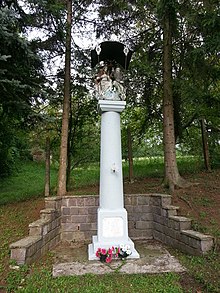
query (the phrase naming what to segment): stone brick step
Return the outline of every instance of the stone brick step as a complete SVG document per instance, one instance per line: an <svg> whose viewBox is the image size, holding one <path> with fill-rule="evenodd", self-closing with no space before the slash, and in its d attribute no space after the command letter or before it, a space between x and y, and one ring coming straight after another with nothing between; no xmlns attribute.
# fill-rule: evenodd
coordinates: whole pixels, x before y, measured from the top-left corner
<svg viewBox="0 0 220 293"><path fill-rule="evenodd" d="M57 218L59 215L57 210L53 208L46 208L40 211L40 218L43 219L50 221L51 221Z"/></svg>
<svg viewBox="0 0 220 293"><path fill-rule="evenodd" d="M193 248L199 249L201 252L201 254L205 254L206 252L210 251L213 246L214 242L214 240L212 236L203 234L199 232L192 230L183 230L181 231L182 237L182 239L185 244L188 245Z"/></svg>
<svg viewBox="0 0 220 293"><path fill-rule="evenodd" d="M168 220L167 226L175 230L180 230L178 231L186 230L190 230L191 228L191 224L192 220L188 218L181 216L170 216L169 215Z"/></svg>
<svg viewBox="0 0 220 293"><path fill-rule="evenodd" d="M171 205L167 205L162 207L161 215L166 217L177 216L179 208L178 206Z"/></svg>
<svg viewBox="0 0 220 293"><path fill-rule="evenodd" d="M29 235L32 236L40 236L45 235L50 229L51 231L50 222L50 221L46 219L40 219L36 220L36 221L29 224Z"/></svg>
<svg viewBox="0 0 220 293"><path fill-rule="evenodd" d="M31 260L30 263L33 259L33 255L37 255L36 254L39 250L39 256L40 254L40 250L42 246L42 237L38 236L28 236L18 241L11 244L10 243L11 255L11 259L15 259L17 263L17 264L21 265L22 264L29 263L28 259L29 260Z"/></svg>

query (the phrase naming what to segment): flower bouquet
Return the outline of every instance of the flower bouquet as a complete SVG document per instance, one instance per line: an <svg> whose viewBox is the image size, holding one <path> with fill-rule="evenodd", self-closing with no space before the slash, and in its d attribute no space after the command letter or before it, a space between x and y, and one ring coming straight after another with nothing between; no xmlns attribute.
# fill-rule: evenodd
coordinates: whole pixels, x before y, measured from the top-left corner
<svg viewBox="0 0 220 293"><path fill-rule="evenodd" d="M121 244L119 249L118 256L120 258L123 260L130 255L131 255L131 253L130 246L128 245Z"/></svg>
<svg viewBox="0 0 220 293"><path fill-rule="evenodd" d="M111 263L109 262L111 262L113 257L116 256L116 249L113 247L108 249L102 248L98 248L98 250L96 252L96 256L99 257L101 262Z"/></svg>
<svg viewBox="0 0 220 293"><path fill-rule="evenodd" d="M100 260L102 262L110 263L114 257L115 259L119 258L123 260L128 256L132 254L131 253L130 247L131 246L122 244L118 247L116 247L112 246L112 247L108 249L102 248L98 248L96 252L96 255Z"/></svg>

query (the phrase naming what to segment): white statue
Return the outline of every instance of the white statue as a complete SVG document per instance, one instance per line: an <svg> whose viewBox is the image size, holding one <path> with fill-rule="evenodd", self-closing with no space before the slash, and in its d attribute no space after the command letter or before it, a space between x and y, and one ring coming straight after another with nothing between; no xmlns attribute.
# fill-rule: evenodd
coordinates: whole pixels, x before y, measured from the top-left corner
<svg viewBox="0 0 220 293"><path fill-rule="evenodd" d="M95 80L97 97L98 99L107 100L124 100L125 98L125 90L123 86L122 75L121 71L119 67L114 68L111 63L105 65L103 61L99 63L99 70Z"/></svg>

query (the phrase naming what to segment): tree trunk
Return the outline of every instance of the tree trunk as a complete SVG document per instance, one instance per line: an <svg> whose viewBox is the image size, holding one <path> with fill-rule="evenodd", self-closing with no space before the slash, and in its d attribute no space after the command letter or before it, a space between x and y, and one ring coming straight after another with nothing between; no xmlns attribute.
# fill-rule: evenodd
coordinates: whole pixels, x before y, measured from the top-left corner
<svg viewBox="0 0 220 293"><path fill-rule="evenodd" d="M203 147L203 151L205 166L206 170L210 172L211 170L210 162L209 157L209 151L207 138L207 134L206 130L205 123L204 119L201 119L200 121L202 136Z"/></svg>
<svg viewBox="0 0 220 293"><path fill-rule="evenodd" d="M62 196L66 194L66 183L67 161L67 157L68 135L69 114L70 110L70 75L71 53L71 35L72 13L72 0L67 0L67 18L66 37L66 41L65 64L65 69L64 92L63 109L62 120L62 128L61 137L60 154L59 169L58 180L58 184L57 195Z"/></svg>
<svg viewBox="0 0 220 293"><path fill-rule="evenodd" d="M48 197L50 194L50 139L49 134L46 138L46 143L45 160L45 197Z"/></svg>
<svg viewBox="0 0 220 293"><path fill-rule="evenodd" d="M132 183L133 181L133 162L132 147L132 140L130 127L127 128L128 145L128 153L129 169L129 182Z"/></svg>
<svg viewBox="0 0 220 293"><path fill-rule="evenodd" d="M70 102L70 110L69 127L68 141L67 154L67 176L66 181L67 187L67 191L69 190L70 182L72 160L71 148L72 136L72 125L73 127L72 123L73 119L72 118L71 101Z"/></svg>
<svg viewBox="0 0 220 293"><path fill-rule="evenodd" d="M177 165L175 145L174 115L173 104L172 79L172 29L170 16L168 12L166 12L163 21L163 133L164 155L164 162L165 168L164 185L170 188L171 193L176 187L182 187L186 186L185 180L180 176Z"/></svg>

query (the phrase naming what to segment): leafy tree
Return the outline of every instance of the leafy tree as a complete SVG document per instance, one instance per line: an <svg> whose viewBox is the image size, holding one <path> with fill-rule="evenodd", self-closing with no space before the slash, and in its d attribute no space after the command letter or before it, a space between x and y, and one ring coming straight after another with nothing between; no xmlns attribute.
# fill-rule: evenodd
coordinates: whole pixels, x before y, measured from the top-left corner
<svg viewBox="0 0 220 293"><path fill-rule="evenodd" d="M6 175L10 173L12 164L21 152L23 144L22 141L23 140L22 129L32 126L37 117L36 113L34 112L33 105L35 103L43 96L41 86L44 80L43 73L43 65L32 46L32 43L27 41L21 34L20 24L17 19L18 15L14 10L5 7L0 9L0 41L1 45L0 50L0 89L1 93L0 102L0 110L1 122L0 126L1 162L1 175Z"/></svg>

